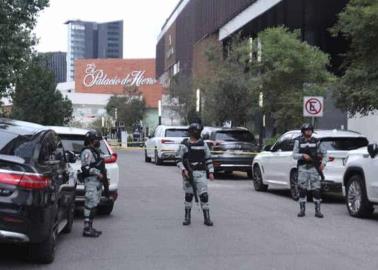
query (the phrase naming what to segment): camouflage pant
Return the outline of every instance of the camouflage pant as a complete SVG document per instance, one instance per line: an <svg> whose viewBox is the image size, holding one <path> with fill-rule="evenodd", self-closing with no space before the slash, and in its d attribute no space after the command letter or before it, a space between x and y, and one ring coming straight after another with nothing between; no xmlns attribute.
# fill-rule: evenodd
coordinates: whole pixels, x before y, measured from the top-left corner
<svg viewBox="0 0 378 270"><path fill-rule="evenodd" d="M96 208L100 201L102 192L102 185L96 176L92 176L90 177L85 178L85 203L84 216L89 218L90 214L90 213L93 208Z"/></svg>
<svg viewBox="0 0 378 270"><path fill-rule="evenodd" d="M200 197L203 194L208 193L208 182L207 175L206 171L194 171L193 174L194 182L197 188L197 193ZM183 188L186 194L194 194L193 189L193 188L190 183L190 182L185 179L183 181ZM209 203L207 202L202 202L201 200L201 205L202 209L209 209ZM191 208L192 206L192 202L185 202L185 207L187 208Z"/></svg>
<svg viewBox="0 0 378 270"><path fill-rule="evenodd" d="M312 167L308 169L304 166L299 166L298 171L298 186L300 189L311 190L319 190L321 187L321 179L319 174L317 170L313 167Z"/></svg>

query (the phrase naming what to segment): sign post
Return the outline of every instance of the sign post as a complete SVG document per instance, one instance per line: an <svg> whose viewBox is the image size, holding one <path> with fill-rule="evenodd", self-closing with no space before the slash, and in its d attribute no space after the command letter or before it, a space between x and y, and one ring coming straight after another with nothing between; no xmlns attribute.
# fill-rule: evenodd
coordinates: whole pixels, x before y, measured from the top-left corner
<svg viewBox="0 0 378 270"><path fill-rule="evenodd" d="M324 113L324 97L316 96L306 96L308 97L304 97L303 108L303 116L306 117L311 117L312 119L312 124L315 125L315 119L318 118L323 117Z"/></svg>

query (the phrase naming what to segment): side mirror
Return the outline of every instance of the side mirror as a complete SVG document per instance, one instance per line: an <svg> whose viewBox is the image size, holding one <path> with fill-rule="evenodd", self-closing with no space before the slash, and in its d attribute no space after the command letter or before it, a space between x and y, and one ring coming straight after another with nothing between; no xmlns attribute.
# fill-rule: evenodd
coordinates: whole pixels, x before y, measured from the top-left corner
<svg viewBox="0 0 378 270"><path fill-rule="evenodd" d="M368 146L368 152L371 157L371 158L375 158L377 156L378 152L378 144L371 144L369 145Z"/></svg>
<svg viewBox="0 0 378 270"><path fill-rule="evenodd" d="M75 163L77 159L76 155L71 151L67 151L65 152L66 160L70 163Z"/></svg>
<svg viewBox="0 0 378 270"><path fill-rule="evenodd" d="M154 138L154 135L149 135L148 138L150 139Z"/></svg>
<svg viewBox="0 0 378 270"><path fill-rule="evenodd" d="M267 145L263 147L263 151L271 151L272 145Z"/></svg>

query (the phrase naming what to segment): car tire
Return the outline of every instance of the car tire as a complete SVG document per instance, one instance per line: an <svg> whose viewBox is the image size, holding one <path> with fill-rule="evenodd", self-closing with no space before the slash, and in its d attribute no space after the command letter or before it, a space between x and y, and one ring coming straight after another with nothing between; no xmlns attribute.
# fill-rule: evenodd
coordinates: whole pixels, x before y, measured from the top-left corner
<svg viewBox="0 0 378 270"><path fill-rule="evenodd" d="M35 262L45 264L49 264L53 262L55 257L55 253L56 243L57 233L56 229L52 230L48 238L44 241L40 243L30 244L29 247L29 259L33 262Z"/></svg>
<svg viewBox="0 0 378 270"><path fill-rule="evenodd" d="M103 205L99 207L98 211L100 215L110 215L112 212L114 208L114 203L113 201L108 204L104 205Z"/></svg>
<svg viewBox="0 0 378 270"><path fill-rule="evenodd" d="M155 164L155 165L159 166L163 164L163 160L159 158L157 150L155 150L155 156L154 154L155 160L154 158Z"/></svg>
<svg viewBox="0 0 378 270"><path fill-rule="evenodd" d="M268 190L268 185L266 185L263 183L263 179L260 167L256 165L254 168L253 173L253 182L254 188L256 191L265 192Z"/></svg>
<svg viewBox="0 0 378 270"><path fill-rule="evenodd" d="M348 181L346 185L346 205L349 213L352 217L367 218L371 216L374 210L373 206L368 200L366 192L363 178L359 175L353 175Z"/></svg>
<svg viewBox="0 0 378 270"><path fill-rule="evenodd" d="M68 210L67 211L67 223L63 230L62 229L62 233L66 234L71 233L74 221L75 211L75 202L73 201L70 206Z"/></svg>
<svg viewBox="0 0 378 270"><path fill-rule="evenodd" d="M290 193L291 197L294 201L298 201L299 199L298 182L298 172L297 170L293 170L290 175Z"/></svg>
<svg viewBox="0 0 378 270"><path fill-rule="evenodd" d="M150 157L149 158L147 154L147 150L145 150L145 161L146 163L150 163L151 162L151 158Z"/></svg>

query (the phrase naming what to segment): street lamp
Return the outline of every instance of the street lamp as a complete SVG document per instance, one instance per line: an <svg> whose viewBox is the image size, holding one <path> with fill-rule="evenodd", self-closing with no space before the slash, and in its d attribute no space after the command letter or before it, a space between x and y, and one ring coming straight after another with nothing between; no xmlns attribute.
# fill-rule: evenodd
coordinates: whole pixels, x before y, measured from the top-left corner
<svg viewBox="0 0 378 270"><path fill-rule="evenodd" d="M158 122L160 126L162 123L162 102L160 99L158 102Z"/></svg>
<svg viewBox="0 0 378 270"><path fill-rule="evenodd" d="M196 112L199 113L201 112L201 90L199 89L197 89L196 94Z"/></svg>

